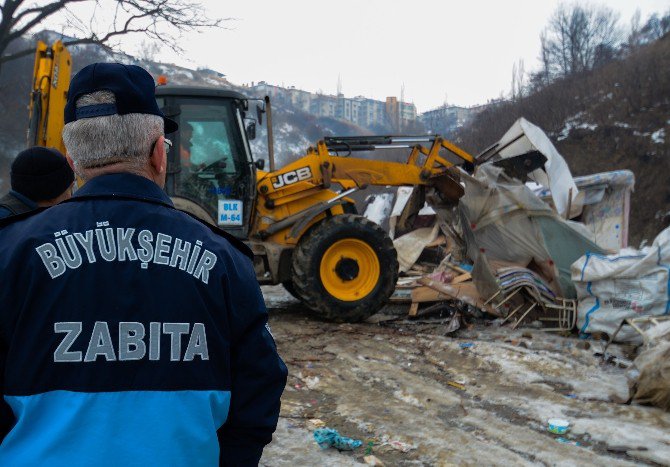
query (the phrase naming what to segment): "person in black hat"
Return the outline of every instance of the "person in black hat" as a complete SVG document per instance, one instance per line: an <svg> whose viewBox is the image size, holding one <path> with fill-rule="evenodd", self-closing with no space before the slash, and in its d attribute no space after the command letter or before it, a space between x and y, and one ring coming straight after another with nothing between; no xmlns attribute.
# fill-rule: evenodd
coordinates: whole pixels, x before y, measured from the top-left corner
<svg viewBox="0 0 670 467"><path fill-rule="evenodd" d="M156 104L153 78L142 68L130 65L99 63L84 67L71 81L66 108L63 138L71 166L84 183L69 200L18 221L12 218L0 220L0 270L3 278L0 303L0 465L257 465L276 427L287 370L279 356L267 323L268 317L248 246L220 230L176 209L164 191L168 143L163 134L176 131L176 123L164 117Z"/></svg>
<svg viewBox="0 0 670 467"><path fill-rule="evenodd" d="M71 197L74 180L74 174L65 157L57 149L42 147L32 147L19 153L14 160L10 170L11 190L0 199L0 218L24 213L38 208L52 206Z"/></svg>

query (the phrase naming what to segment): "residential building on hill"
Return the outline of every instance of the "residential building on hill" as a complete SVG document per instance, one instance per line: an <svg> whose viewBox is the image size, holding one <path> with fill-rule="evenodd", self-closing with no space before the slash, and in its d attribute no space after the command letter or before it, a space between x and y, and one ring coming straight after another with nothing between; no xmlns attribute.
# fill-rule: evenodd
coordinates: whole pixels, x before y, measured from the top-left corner
<svg viewBox="0 0 670 467"><path fill-rule="evenodd" d="M428 132L436 134L448 135L456 129L464 125L480 111L485 107L483 106L463 107L445 105L439 107L422 113L419 118Z"/></svg>
<svg viewBox="0 0 670 467"><path fill-rule="evenodd" d="M401 132L404 124L417 120L416 106L412 103L401 102L395 97L388 97L385 102L359 96L348 98L342 94L334 95L319 93L312 93L292 87L285 88L262 81L257 83L251 83L249 93L258 96L268 95L274 101L292 106L303 111L319 116L331 117L350 122L365 127L390 126Z"/></svg>

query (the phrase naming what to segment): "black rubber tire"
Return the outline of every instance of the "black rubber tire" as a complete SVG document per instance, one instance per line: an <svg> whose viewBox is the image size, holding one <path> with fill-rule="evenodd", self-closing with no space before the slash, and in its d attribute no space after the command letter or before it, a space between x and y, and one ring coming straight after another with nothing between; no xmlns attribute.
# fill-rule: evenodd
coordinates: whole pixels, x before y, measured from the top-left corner
<svg viewBox="0 0 670 467"><path fill-rule="evenodd" d="M364 320L375 313L386 303L393 292L398 278L399 265L393 243L384 230L377 224L359 215L344 214L327 218L307 232L300 240L293 253L292 268L292 279L293 287L305 305L311 309L320 317L330 321L343 322L356 322ZM346 238L353 238L363 241L374 250L380 265L380 276L373 290L367 295L356 301L343 301L331 295L323 285L320 276L320 264L323 255L332 244Z"/></svg>
<svg viewBox="0 0 670 467"><path fill-rule="evenodd" d="M295 289L295 287L292 281L290 280L286 280L288 281L282 282L282 285L289 294L293 297L299 300L302 300Z"/></svg>

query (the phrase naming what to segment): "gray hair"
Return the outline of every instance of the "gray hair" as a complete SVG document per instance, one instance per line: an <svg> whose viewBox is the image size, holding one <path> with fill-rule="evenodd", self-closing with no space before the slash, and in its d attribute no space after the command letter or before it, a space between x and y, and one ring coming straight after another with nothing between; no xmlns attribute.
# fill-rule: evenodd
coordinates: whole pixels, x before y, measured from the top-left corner
<svg viewBox="0 0 670 467"><path fill-rule="evenodd" d="M131 169L141 169L147 161L153 146L158 138L163 135L164 129L163 119L157 115L132 113L123 115L114 115L86 118L67 123L64 127L62 137L68 153L74 162L76 173L81 176L81 171L90 168L97 168L121 162L126 164ZM115 95L109 91L97 91L77 98L76 106L81 107L90 105L115 103Z"/></svg>

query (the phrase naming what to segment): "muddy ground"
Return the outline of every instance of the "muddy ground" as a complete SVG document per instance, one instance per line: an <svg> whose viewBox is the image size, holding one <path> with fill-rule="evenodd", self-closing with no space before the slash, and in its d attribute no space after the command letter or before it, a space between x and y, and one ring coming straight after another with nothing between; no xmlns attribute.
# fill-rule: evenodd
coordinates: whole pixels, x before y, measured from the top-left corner
<svg viewBox="0 0 670 467"><path fill-rule="evenodd" d="M670 414L654 408L622 404L628 397L626 348L616 346L612 352L622 357L604 365L594 354L603 349L601 343L554 335L535 329L511 330L482 322L444 336L444 324L438 317L409 321L404 318L408 305L389 307L371 320L377 323L345 324L327 323L311 318L308 311L279 287L263 287L278 348L290 371L282 402L281 418L273 443L266 448L261 464L269 466L288 465L361 465L367 450L387 465L670 465ZM319 449L311 434L319 421L347 436L363 440L363 446L352 452ZM547 418L561 417L571 422L570 432L560 437L547 431Z"/></svg>

